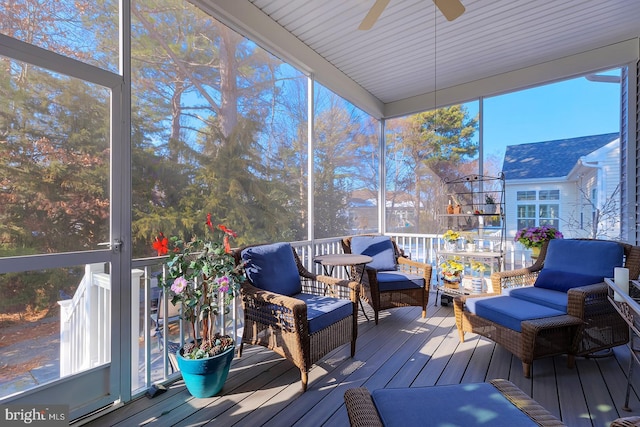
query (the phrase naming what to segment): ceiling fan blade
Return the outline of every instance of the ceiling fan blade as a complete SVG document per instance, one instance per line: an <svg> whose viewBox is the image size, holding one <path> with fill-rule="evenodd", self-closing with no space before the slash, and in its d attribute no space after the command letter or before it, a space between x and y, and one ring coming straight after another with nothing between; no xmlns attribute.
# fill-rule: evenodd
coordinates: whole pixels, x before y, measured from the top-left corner
<svg viewBox="0 0 640 427"><path fill-rule="evenodd" d="M449 21L453 21L464 13L466 9L460 0L433 0L434 3L445 17Z"/></svg>
<svg viewBox="0 0 640 427"><path fill-rule="evenodd" d="M376 0L375 4L371 8L363 20L358 28L360 30L369 30L375 23L388 4L390 0Z"/></svg>

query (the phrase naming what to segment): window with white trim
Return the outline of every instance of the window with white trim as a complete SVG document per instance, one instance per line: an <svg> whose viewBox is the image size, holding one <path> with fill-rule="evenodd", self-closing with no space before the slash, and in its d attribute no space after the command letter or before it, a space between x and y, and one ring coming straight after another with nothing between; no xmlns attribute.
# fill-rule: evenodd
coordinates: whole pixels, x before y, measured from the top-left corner
<svg viewBox="0 0 640 427"><path fill-rule="evenodd" d="M560 200L560 194L559 190L541 190L537 191L531 190L519 191L516 193L517 205L517 229L546 225L559 229L559 203L551 203Z"/></svg>

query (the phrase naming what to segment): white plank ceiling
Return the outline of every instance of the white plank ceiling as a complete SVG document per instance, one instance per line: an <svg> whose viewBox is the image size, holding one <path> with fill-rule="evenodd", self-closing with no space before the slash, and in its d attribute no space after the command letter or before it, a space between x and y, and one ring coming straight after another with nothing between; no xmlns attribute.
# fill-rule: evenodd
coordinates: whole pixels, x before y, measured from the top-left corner
<svg viewBox="0 0 640 427"><path fill-rule="evenodd" d="M392 0L371 30L361 31L356 28L376 0L227 0L237 3L250 3L285 30L307 46L383 104L389 103L524 68L640 37L640 0L462 0L467 12L453 22L446 21L431 0ZM253 25L239 15L235 20L246 27ZM225 0L200 0L211 5ZM256 29L246 28L245 35L251 36Z"/></svg>

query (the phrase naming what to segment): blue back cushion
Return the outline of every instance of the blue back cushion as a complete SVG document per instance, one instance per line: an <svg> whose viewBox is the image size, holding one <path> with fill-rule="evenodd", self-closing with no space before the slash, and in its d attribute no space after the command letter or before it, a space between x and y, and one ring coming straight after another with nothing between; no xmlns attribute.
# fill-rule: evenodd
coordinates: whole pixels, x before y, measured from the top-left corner
<svg viewBox="0 0 640 427"><path fill-rule="evenodd" d="M565 292L574 287L583 286L603 282L605 277L613 277L615 268L623 265L624 248L616 242L562 239L553 239L549 243L543 267L534 285L537 287Z"/></svg>
<svg viewBox="0 0 640 427"><path fill-rule="evenodd" d="M250 247L243 250L241 256L245 264L245 271L248 278L253 285L261 289L283 295L292 296L301 292L302 288L299 274L292 250L291 244L285 243L274 243L274 244Z"/></svg>
<svg viewBox="0 0 640 427"><path fill-rule="evenodd" d="M616 242L562 239L552 239L549 244L544 262L544 267L553 270L603 277L613 277L614 267L622 267L624 251L622 246Z"/></svg>
<svg viewBox="0 0 640 427"><path fill-rule="evenodd" d="M554 270L545 267L540 272L533 287L565 292L572 288L589 285L603 282L605 276L600 276L584 274ZM612 275L606 277L614 277Z"/></svg>
<svg viewBox="0 0 640 427"><path fill-rule="evenodd" d="M396 263L394 247L390 237L384 236L353 236L351 242L351 253L356 254L367 255L372 257L373 261L366 266L380 271L396 270Z"/></svg>

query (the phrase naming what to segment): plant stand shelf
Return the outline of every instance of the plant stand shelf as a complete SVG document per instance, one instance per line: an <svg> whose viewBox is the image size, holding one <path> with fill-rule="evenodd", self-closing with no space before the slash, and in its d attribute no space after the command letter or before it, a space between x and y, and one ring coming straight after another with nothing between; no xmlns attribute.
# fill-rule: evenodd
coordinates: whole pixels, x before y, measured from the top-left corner
<svg viewBox="0 0 640 427"><path fill-rule="evenodd" d="M505 201L504 174L498 176L470 175L443 182L443 191L449 198L448 202L437 216L439 232L441 236L450 231L460 237L454 242L447 242L440 240L436 248L436 305L438 301L438 295L441 294L441 304L445 305L452 301L455 296L474 293L470 283L457 288L452 288L444 284L443 263L454 260L464 265L462 276L471 276L471 262L483 263L487 269L482 273L483 283L494 271L501 271L504 267L504 255L506 243Z"/></svg>

